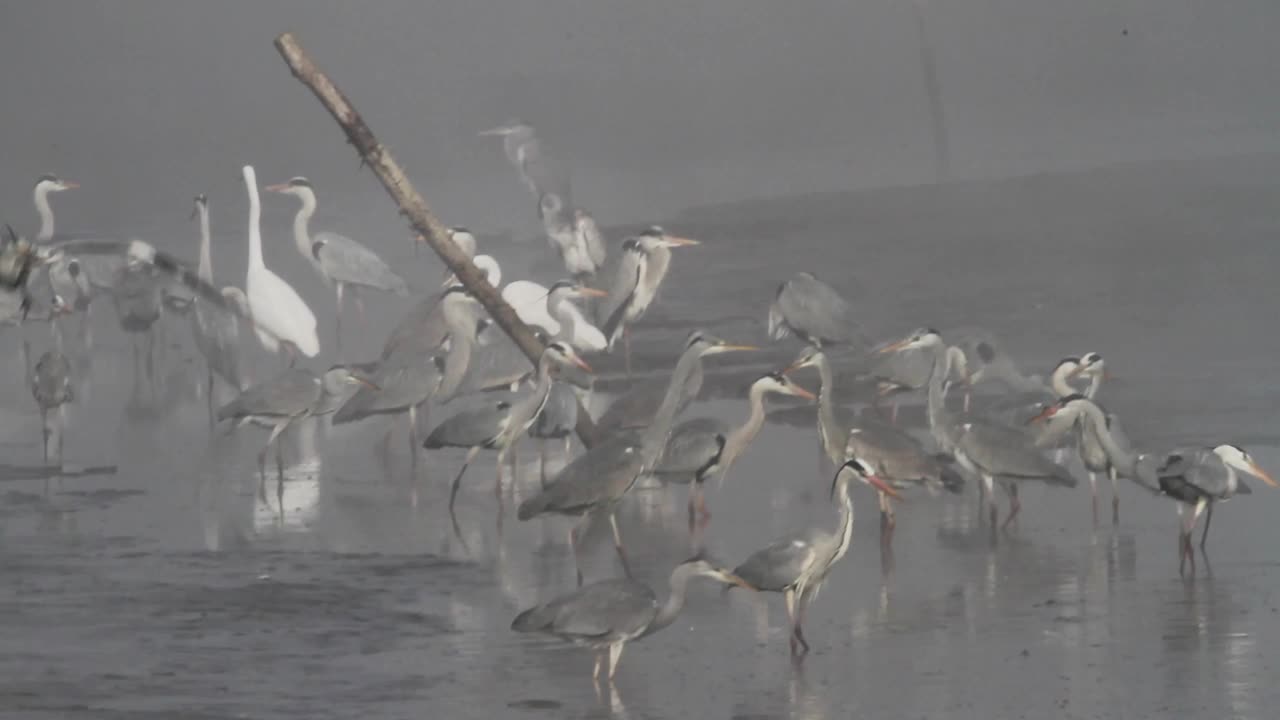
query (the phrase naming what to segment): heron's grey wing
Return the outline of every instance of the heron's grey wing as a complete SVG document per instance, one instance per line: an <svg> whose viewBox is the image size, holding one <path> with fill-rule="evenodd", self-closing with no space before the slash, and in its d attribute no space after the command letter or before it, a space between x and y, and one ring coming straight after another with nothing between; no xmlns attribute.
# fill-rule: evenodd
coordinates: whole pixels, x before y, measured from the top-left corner
<svg viewBox="0 0 1280 720"><path fill-rule="evenodd" d="M606 250L603 236L594 218L584 212L577 222L577 230L587 251L588 256L596 268L602 267L606 259Z"/></svg>
<svg viewBox="0 0 1280 720"><path fill-rule="evenodd" d="M932 357L921 350L912 349L878 356L869 369L869 374L882 385L882 390L924 388L932 372Z"/></svg>
<svg viewBox="0 0 1280 720"><path fill-rule="evenodd" d="M669 379L653 379L639 383L626 393L616 398L596 422L600 432L608 432L624 428L636 428L648 425L655 417L664 397L669 383ZM681 398L677 411L677 416L695 400L700 392L705 377L702 363L698 362L681 391Z"/></svg>
<svg viewBox="0 0 1280 720"><path fill-rule="evenodd" d="M775 302L780 313L791 329L809 341L819 344L855 342L865 343L866 337L860 328L852 306L831 287L810 273L800 272L779 287Z"/></svg>
<svg viewBox="0 0 1280 720"><path fill-rule="evenodd" d="M422 299L409 310L393 330L384 344L381 356L384 360L398 352L406 352L415 353L421 350L433 350L444 342L449 330L441 308L441 294L437 293Z"/></svg>
<svg viewBox="0 0 1280 720"><path fill-rule="evenodd" d="M643 454L640 450L640 433L636 431L617 432L575 458L561 470L542 492L522 503L518 511L518 518L525 520L547 512L566 514L580 514L599 504L615 501L621 498L643 471Z"/></svg>
<svg viewBox="0 0 1280 720"><path fill-rule="evenodd" d="M509 336L499 330L485 334L489 337L488 344L477 346L473 349L465 377L458 390L459 394L497 389L508 387L530 374L535 368L528 358Z"/></svg>
<svg viewBox="0 0 1280 720"><path fill-rule="evenodd" d="M570 435L574 430L577 421L578 405L577 396L569 384L557 381L553 384L541 413L538 414L529 430L531 436L539 438L561 438Z"/></svg>
<svg viewBox="0 0 1280 720"><path fill-rule="evenodd" d="M634 240L630 240L624 244L608 298L599 306L601 314L597 323L610 343L615 342L622 327L627 304L640 283L645 259L643 252Z"/></svg>
<svg viewBox="0 0 1280 720"><path fill-rule="evenodd" d="M406 282L390 268L376 253L353 239L331 232L321 232L312 236L312 253L328 277L336 281L393 292L402 296L407 294Z"/></svg>
<svg viewBox="0 0 1280 720"><path fill-rule="evenodd" d="M805 570L814 562L815 554L812 532L802 532L779 539L753 554L734 570L735 574L757 590L780 592L796 584Z"/></svg>
<svg viewBox="0 0 1280 720"><path fill-rule="evenodd" d="M722 420L704 417L691 419L676 426L669 437L662 457L653 470L656 475L681 476L669 479L688 483L700 471L719 456L731 428Z"/></svg>
<svg viewBox="0 0 1280 720"><path fill-rule="evenodd" d="M72 400L71 378L72 368L66 356L56 351L48 351L41 356L35 366L31 380L33 394L40 405L50 407Z"/></svg>
<svg viewBox="0 0 1280 720"><path fill-rule="evenodd" d="M941 480L942 465L933 454L927 451L923 444L913 436L896 427L871 418L859 418L851 425L846 446L846 456L852 455L872 465L876 472L889 481L908 481Z"/></svg>
<svg viewBox="0 0 1280 720"><path fill-rule="evenodd" d="M294 367L280 375L244 390L241 394L217 411L218 420L252 416L279 416L286 417L298 415L306 411L316 402L321 390L319 378L309 370Z"/></svg>
<svg viewBox="0 0 1280 720"><path fill-rule="evenodd" d="M238 390L244 388L240 368L239 337L239 324L236 316L208 306L204 301L197 298L195 302L191 320L194 340L197 348L205 359L210 371Z"/></svg>
<svg viewBox="0 0 1280 720"><path fill-rule="evenodd" d="M473 447L486 445L491 442L500 434L510 413L511 403L506 400L500 400L458 412L442 421L428 436L423 446L430 449L445 447Z"/></svg>
<svg viewBox="0 0 1280 720"><path fill-rule="evenodd" d="M521 632L542 632L578 641L588 642L630 637L642 631L651 623L657 612L657 603L654 593L648 587L629 579L612 579L589 584L540 606L524 611L513 620L512 629Z"/></svg>
<svg viewBox="0 0 1280 720"><path fill-rule="evenodd" d="M378 389L361 386L333 417L334 425L356 421L375 414L402 412L427 400L435 390L440 381L441 373L432 357L409 358L398 356L382 364L369 377Z"/></svg>
<svg viewBox="0 0 1280 720"><path fill-rule="evenodd" d="M1028 434L1020 429L994 423L971 421L967 430L961 433L959 447L969 459L985 471L993 475L1010 478L1045 480L1050 483L1073 487L1078 483L1066 468L1052 461L1036 448Z"/></svg>
<svg viewBox="0 0 1280 720"><path fill-rule="evenodd" d="M1224 499L1229 496L1229 471L1218 456L1208 448L1179 448L1168 454L1157 472L1159 486L1164 493L1182 501L1193 503L1200 499Z"/></svg>

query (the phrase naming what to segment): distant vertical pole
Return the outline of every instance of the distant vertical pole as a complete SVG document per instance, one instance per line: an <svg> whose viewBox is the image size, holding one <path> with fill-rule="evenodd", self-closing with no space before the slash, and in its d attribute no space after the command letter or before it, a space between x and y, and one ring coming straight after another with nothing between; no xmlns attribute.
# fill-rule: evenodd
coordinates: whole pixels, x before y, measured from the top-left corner
<svg viewBox="0 0 1280 720"><path fill-rule="evenodd" d="M949 152L945 113L941 97L940 87L934 54L927 30L925 0L909 0L917 32L917 39L924 84L928 102L933 139L936 182L945 182L950 179Z"/></svg>

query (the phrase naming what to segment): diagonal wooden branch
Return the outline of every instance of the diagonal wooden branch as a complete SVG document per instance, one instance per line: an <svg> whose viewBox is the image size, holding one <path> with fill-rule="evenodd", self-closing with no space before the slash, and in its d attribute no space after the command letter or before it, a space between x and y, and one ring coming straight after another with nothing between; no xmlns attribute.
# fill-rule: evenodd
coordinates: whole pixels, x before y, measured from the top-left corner
<svg viewBox="0 0 1280 720"><path fill-rule="evenodd" d="M370 168L396 203L418 236L429 245L469 291L486 309L500 328L507 333L532 363L536 364L544 347L530 328L524 324L482 273L450 238L447 230L433 214L424 200L413 187L400 165L377 139L347 98L313 62L291 33L283 33L275 39L274 44L295 77L312 91L341 127L365 164ZM584 445L590 447L595 444L597 433L589 413L580 405L576 430Z"/></svg>

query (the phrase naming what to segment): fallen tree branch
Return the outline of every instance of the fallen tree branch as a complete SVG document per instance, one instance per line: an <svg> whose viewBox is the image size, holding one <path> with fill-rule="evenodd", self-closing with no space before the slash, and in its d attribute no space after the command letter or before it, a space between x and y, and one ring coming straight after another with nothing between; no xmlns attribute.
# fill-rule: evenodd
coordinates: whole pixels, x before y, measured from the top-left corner
<svg viewBox="0 0 1280 720"><path fill-rule="evenodd" d="M533 364L537 364L544 346L481 272L450 238L447 230L433 214L424 200L413 187L402 168L375 136L345 96L308 56L291 33L283 33L275 39L274 44L295 77L312 91L345 132L350 143L358 152L364 165L371 168L418 236L428 244L468 290L486 309L500 328L510 337ZM580 403L576 431L585 446L590 447L595 443L597 434L591 416Z"/></svg>

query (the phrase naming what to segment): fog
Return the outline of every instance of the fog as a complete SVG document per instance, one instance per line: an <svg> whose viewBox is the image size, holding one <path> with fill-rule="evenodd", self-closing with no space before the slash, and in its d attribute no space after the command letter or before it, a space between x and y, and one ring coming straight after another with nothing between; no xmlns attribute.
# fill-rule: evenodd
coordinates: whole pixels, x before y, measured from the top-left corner
<svg viewBox="0 0 1280 720"><path fill-rule="evenodd" d="M917 25L907 0L877 0L780 3L769 0L542 0L538 2L420 2L389 0L366 6L343 2L50 2L8 4L0 34L0 93L6 108L0 217L32 224L28 191L34 177L52 171L97 188L61 210L69 227L117 232L145 232L156 216L181 215L191 194L238 197L238 165L253 161L264 179L306 174L329 194L366 196L357 212L390 207L318 104L289 74L270 43L275 34L290 29L343 88L446 219L487 230L531 229L529 203L495 145L475 133L516 115L531 123L573 170L578 200L606 222L640 222L703 203L800 192L933 182L938 177ZM1273 39L1280 24L1280 7L1266 0L1236 0L1210 8L1193 0L958 0L920 3L927 41L935 57L952 179L995 177L1165 158L1275 150L1280 136L1280 97L1273 91L1280 61Z"/></svg>

